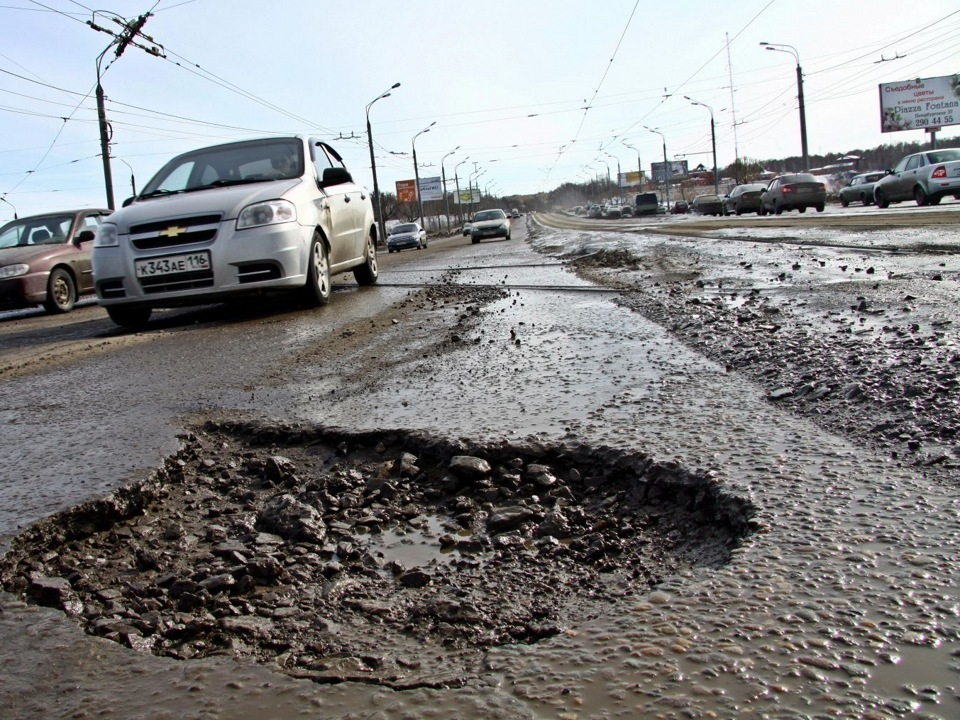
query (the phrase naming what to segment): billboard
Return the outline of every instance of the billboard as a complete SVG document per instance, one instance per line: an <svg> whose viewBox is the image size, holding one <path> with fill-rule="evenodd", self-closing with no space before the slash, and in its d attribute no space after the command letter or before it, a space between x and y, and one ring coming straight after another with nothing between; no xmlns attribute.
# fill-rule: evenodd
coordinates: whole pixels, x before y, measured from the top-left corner
<svg viewBox="0 0 960 720"><path fill-rule="evenodd" d="M444 196L443 194L441 176L427 178L419 178L419 184L420 196L423 201L438 200L442 200Z"/></svg>
<svg viewBox="0 0 960 720"><path fill-rule="evenodd" d="M399 203L411 202L415 202L416 200L415 180L406 180L402 181L395 181L397 198Z"/></svg>
<svg viewBox="0 0 960 720"><path fill-rule="evenodd" d="M636 171L634 172L618 173L618 187L636 187L642 184L642 177L640 172Z"/></svg>
<svg viewBox="0 0 960 720"><path fill-rule="evenodd" d="M480 192L479 188L475 188L471 189L461 189L458 197L455 196L456 204L466 204L479 203L480 199Z"/></svg>
<svg viewBox="0 0 960 720"><path fill-rule="evenodd" d="M682 177L688 175L688 163L685 159L681 161L672 161L670 164L671 170L670 179ZM660 183L664 182L664 169L667 165L662 162L656 162L651 164L651 177L653 182Z"/></svg>
<svg viewBox="0 0 960 720"><path fill-rule="evenodd" d="M936 129L943 126L960 124L960 74L955 75L879 84L881 120L881 133L920 129Z"/></svg>

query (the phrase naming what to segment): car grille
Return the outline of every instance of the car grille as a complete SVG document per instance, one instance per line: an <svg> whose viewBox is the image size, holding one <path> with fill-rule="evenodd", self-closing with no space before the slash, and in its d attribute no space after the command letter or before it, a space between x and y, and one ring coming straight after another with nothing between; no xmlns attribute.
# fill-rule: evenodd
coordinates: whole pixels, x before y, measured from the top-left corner
<svg viewBox="0 0 960 720"><path fill-rule="evenodd" d="M209 243L215 239L222 218L220 214L206 215L174 219L137 225L130 228L131 245L140 250L149 250L178 247L182 246Z"/></svg>
<svg viewBox="0 0 960 720"><path fill-rule="evenodd" d="M181 291L185 290L212 287L214 283L213 273L210 269L206 270L140 278L139 281L144 294L151 294Z"/></svg>

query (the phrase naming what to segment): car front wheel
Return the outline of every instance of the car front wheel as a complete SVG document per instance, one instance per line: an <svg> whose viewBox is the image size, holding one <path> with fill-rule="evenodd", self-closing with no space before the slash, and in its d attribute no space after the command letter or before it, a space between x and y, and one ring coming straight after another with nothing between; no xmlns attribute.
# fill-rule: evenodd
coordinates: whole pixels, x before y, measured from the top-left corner
<svg viewBox="0 0 960 720"><path fill-rule="evenodd" d="M331 296L331 285L328 259L325 246L319 234L315 234L309 251L306 282L301 291L301 297L307 306L318 307L328 304Z"/></svg>
<svg viewBox="0 0 960 720"><path fill-rule="evenodd" d="M881 209L888 208L890 203L889 201L883 192L879 190L875 192L875 202L877 207Z"/></svg>
<svg viewBox="0 0 960 720"><path fill-rule="evenodd" d="M846 208L848 207L850 203L846 196L841 196L840 201L842 207Z"/></svg>
<svg viewBox="0 0 960 720"><path fill-rule="evenodd" d="M72 277L64 268L56 268L51 272L47 286L47 295L43 305L48 313L67 313L73 309L76 299L76 286Z"/></svg>
<svg viewBox="0 0 960 720"><path fill-rule="evenodd" d="M149 320L152 312L151 308L146 307L108 306L106 309L109 316L114 323L119 326L132 329L144 327Z"/></svg>

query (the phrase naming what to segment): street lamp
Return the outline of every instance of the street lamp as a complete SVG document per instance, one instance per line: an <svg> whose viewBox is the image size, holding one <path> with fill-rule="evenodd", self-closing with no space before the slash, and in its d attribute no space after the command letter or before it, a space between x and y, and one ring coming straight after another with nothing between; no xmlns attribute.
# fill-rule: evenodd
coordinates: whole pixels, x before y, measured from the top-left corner
<svg viewBox="0 0 960 720"><path fill-rule="evenodd" d="M473 191L473 182L475 178L478 179L486 170L485 168L477 170L477 166L478 162L474 161L475 168L474 172L469 175L468 180L469 183L468 188L471 196L471 200L470 204L472 208L473 202ZM479 197L478 199L478 210L479 208Z"/></svg>
<svg viewBox="0 0 960 720"><path fill-rule="evenodd" d="M618 181L617 185L619 190L621 186L620 184L621 170L619 158L613 155L606 151L604 151L606 155L616 160L617 164L618 171L617 175L618 177Z"/></svg>
<svg viewBox="0 0 960 720"><path fill-rule="evenodd" d="M796 61L796 69L798 92L799 115L801 139L803 166L802 170L806 171L809 167L808 149L805 116L805 107L803 91L803 78L798 51L793 47L789 45L763 42L759 42L760 45L766 47L767 50L785 52L793 55Z"/></svg>
<svg viewBox="0 0 960 720"><path fill-rule="evenodd" d="M457 193L457 204L460 224L462 225L465 219L462 208L462 199L460 194L459 181L457 171L460 165L469 160L469 156L458 163L455 167L455 177Z"/></svg>
<svg viewBox="0 0 960 720"><path fill-rule="evenodd" d="M425 225L424 224L423 209L420 189L419 184L419 177L415 146L415 142L418 136L429 131L436 123L436 120L428 126L416 134L412 140L413 161L415 170L415 186L418 204L419 217L421 226Z"/></svg>
<svg viewBox="0 0 960 720"><path fill-rule="evenodd" d="M712 108L704 103L694 100L688 96L683 97L690 101L693 105L705 107L709 111L711 119L711 132L712 146L713 168L715 190L715 194L719 195L719 181L717 161L716 150L716 142L714 116Z"/></svg>
<svg viewBox="0 0 960 720"><path fill-rule="evenodd" d="M371 125L369 115L371 106L377 101L390 96L391 90L399 87L401 83L397 82L388 90L383 93L367 104L365 109L366 119L366 128L367 132L373 182L374 201L376 209L378 222L378 244L382 246L385 241L385 222L383 217L381 197L379 190L376 169Z"/></svg>
<svg viewBox="0 0 960 720"><path fill-rule="evenodd" d="M595 162L603 163L606 167L607 171L607 180L606 187L608 192L611 184L611 177L610 166L608 162L598 157Z"/></svg>
<svg viewBox="0 0 960 720"><path fill-rule="evenodd" d="M442 157L441 162L442 178L442 182L445 205L448 235L451 229L450 224L449 201L447 193L446 184L445 172L443 163L445 159L456 152L460 146L457 146L456 148Z"/></svg>
<svg viewBox="0 0 960 720"><path fill-rule="evenodd" d="M638 175L638 186L640 191L643 192L643 177L640 153L638 148L627 143L623 142L622 144L626 147L633 150L637 153Z"/></svg>
<svg viewBox="0 0 960 720"><path fill-rule="evenodd" d="M667 152L665 138L664 134L658 130L643 126L649 132L657 134L661 136L663 143L664 182L665 186L665 202L668 213L670 209L670 179L672 172L667 160Z"/></svg>

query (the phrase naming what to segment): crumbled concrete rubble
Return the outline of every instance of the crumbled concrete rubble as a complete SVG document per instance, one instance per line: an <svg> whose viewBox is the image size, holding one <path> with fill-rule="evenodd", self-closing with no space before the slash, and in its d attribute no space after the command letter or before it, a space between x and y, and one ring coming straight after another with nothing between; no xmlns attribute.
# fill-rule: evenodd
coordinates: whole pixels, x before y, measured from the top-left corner
<svg viewBox="0 0 960 720"><path fill-rule="evenodd" d="M756 527L751 501L728 491L717 477L637 454L576 444L544 445L533 439L515 444L480 445L401 431L352 433L339 429L252 421L212 420L182 436L183 447L147 480L41 521L19 536L0 564L2 586L37 603L62 609L90 632L148 653L185 659L225 653L275 664L290 674L319 682L364 681L397 688L457 686L483 674L483 647L538 641L564 631L613 599L646 592L661 579L691 566L718 567ZM416 551L404 562L390 555L394 547Z"/></svg>
<svg viewBox="0 0 960 720"><path fill-rule="evenodd" d="M569 257L576 271L591 279L625 291L618 301L672 331L680 340L730 370L750 377L767 389L767 399L815 421L831 431L876 448L895 462L924 469L925 473L955 480L960 464L960 419L954 399L960 389L960 350L953 321L938 317L924 318L914 296L891 294L871 281L862 282L859 294L850 295L847 307L831 295L830 286L806 290L810 298L816 293L839 308L816 325L797 317L788 305L774 302L758 289L743 292L723 291L722 283L703 279L704 269L695 262L673 264L668 269L657 256L639 258L624 250L604 250L585 255L575 253ZM885 311L891 306L910 311L900 319ZM862 274L871 278L872 267ZM860 335L870 331L867 341Z"/></svg>

